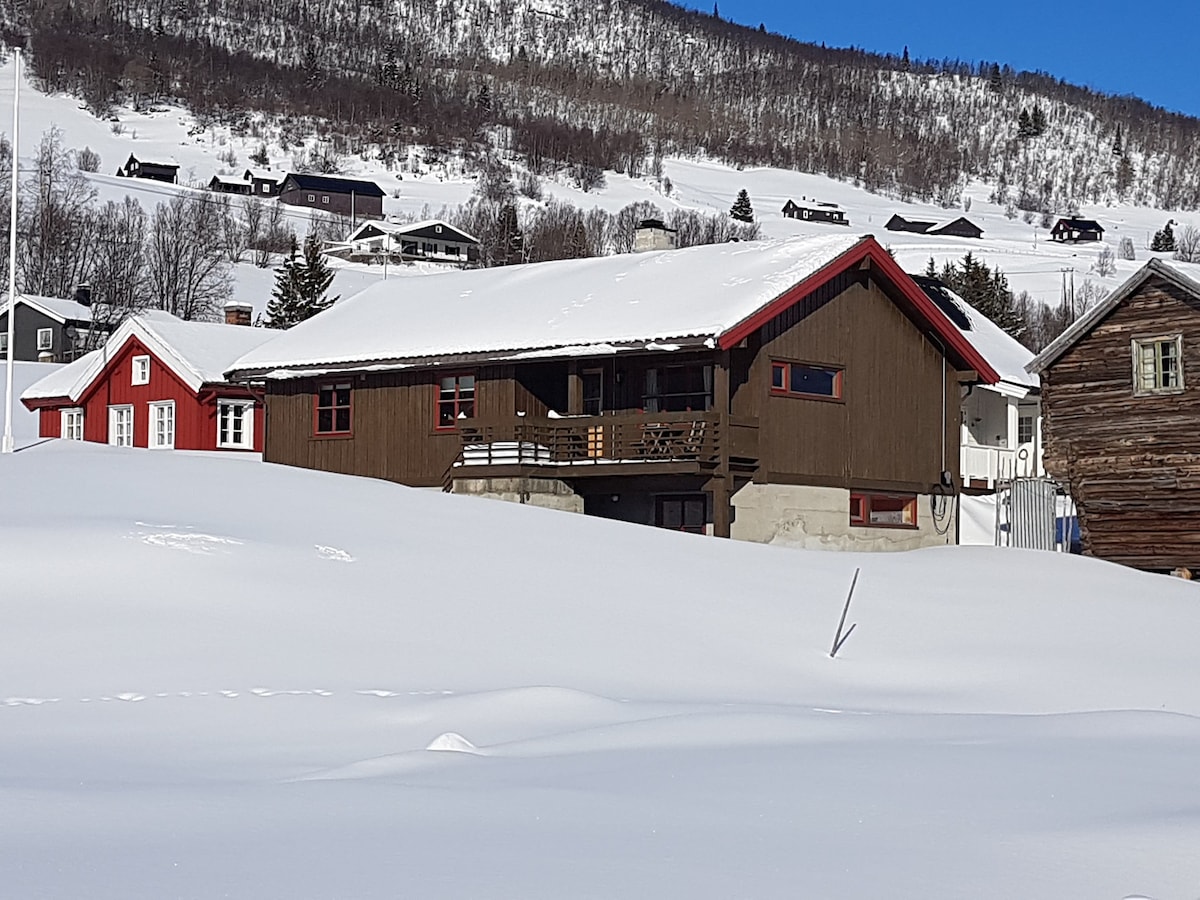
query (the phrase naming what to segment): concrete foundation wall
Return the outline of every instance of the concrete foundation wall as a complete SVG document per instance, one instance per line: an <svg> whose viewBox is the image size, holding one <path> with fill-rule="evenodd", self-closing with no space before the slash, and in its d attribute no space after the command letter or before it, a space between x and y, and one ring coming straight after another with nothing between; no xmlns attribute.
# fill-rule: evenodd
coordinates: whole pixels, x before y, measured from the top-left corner
<svg viewBox="0 0 1200 900"><path fill-rule="evenodd" d="M565 483L557 479L537 478L511 478L457 478L453 484L453 493L518 503L563 511L584 513L584 500Z"/></svg>
<svg viewBox="0 0 1200 900"><path fill-rule="evenodd" d="M918 496L918 525L917 529L853 526L849 524L849 491L845 489L789 485L747 484L733 496L734 516L731 538L765 543L776 543L805 548L868 551L904 550L955 543L954 504L952 496L945 499L945 514L935 524L928 495Z"/></svg>

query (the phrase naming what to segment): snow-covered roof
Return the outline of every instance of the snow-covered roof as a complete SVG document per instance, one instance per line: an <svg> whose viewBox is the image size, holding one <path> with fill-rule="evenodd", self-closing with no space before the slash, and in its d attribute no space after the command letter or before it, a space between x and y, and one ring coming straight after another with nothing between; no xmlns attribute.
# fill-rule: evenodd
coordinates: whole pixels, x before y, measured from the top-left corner
<svg viewBox="0 0 1200 900"><path fill-rule="evenodd" d="M24 294L18 293L18 303L27 305L38 310L47 316L60 322L75 321L81 321L90 322L92 318L92 311L90 307L69 299ZM6 293L0 301L0 314L8 309L8 301Z"/></svg>
<svg viewBox="0 0 1200 900"><path fill-rule="evenodd" d="M1039 377L1031 374L1025 368L1033 358L1034 354L954 291L935 279L917 276L913 279L938 303L950 302L957 308L959 315L948 315L949 319L964 337L988 362L1000 377L1000 387L1009 386L1021 394L1040 389ZM940 301L931 291L941 292L942 297Z"/></svg>
<svg viewBox="0 0 1200 900"><path fill-rule="evenodd" d="M1040 373L1050 366L1077 342L1152 276L1159 276L1200 300L1200 283L1197 279L1197 268L1190 265L1180 265L1164 259L1153 258L1099 303L1087 311L1035 357L1027 366L1029 372Z"/></svg>
<svg viewBox="0 0 1200 900"><path fill-rule="evenodd" d="M443 220L437 219L433 219L410 223L391 222L384 220L369 220L362 223L346 238L347 242L358 240L364 231L373 228L385 234L395 236L412 233L437 226L441 226L452 231L474 243L479 243L479 239L459 228Z"/></svg>
<svg viewBox="0 0 1200 900"><path fill-rule="evenodd" d="M127 319L109 339L104 348L88 354L33 385L22 394L22 401L63 397L77 401L101 373L105 365L129 339L135 337L194 391L198 391L202 385L224 382L223 372L239 357L272 338L276 333L267 329L212 323L185 321L163 311L147 310Z"/></svg>
<svg viewBox="0 0 1200 900"><path fill-rule="evenodd" d="M246 168L242 181L254 179L278 182L282 181L286 176L285 172L261 168Z"/></svg>
<svg viewBox="0 0 1200 900"><path fill-rule="evenodd" d="M702 246L685 249L446 273L437 277L382 281L252 350L230 367L231 374L289 377L297 370L416 363L467 354L504 358L611 352L612 347L643 348L677 343L713 346L750 326L800 283L842 259L850 266L869 257L897 282L919 315L987 378L993 373L946 321L944 315L904 274L872 238L838 235Z"/></svg>
<svg viewBox="0 0 1200 900"><path fill-rule="evenodd" d="M235 175L217 174L212 176L211 182L215 182L245 189L248 188L246 180Z"/></svg>

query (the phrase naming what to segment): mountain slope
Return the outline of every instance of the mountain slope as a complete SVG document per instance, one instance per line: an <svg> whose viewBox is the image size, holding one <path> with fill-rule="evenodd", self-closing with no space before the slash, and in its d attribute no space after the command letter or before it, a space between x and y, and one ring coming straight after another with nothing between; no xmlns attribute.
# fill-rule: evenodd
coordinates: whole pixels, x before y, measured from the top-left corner
<svg viewBox="0 0 1200 900"><path fill-rule="evenodd" d="M651 0L388 0L381 2L222 0L154 4L139 0L65 5L32 0L17 25L30 31L36 70L49 87L79 91L97 109L120 99L180 96L206 117L244 123L252 109L315 120L283 122L294 140L317 128L342 152L387 155L409 143L480 142L485 125L506 125L511 146L543 167L585 164L639 174L667 153L705 152L738 164L769 164L855 180L872 190L954 205L967 178L980 178L1026 208L1061 212L1071 204L1125 201L1165 208L1196 208L1200 199L1200 122L1127 98L1108 97L1037 75L957 62L923 63L798 43ZM1040 134L1019 134L1019 113L1038 109Z"/></svg>

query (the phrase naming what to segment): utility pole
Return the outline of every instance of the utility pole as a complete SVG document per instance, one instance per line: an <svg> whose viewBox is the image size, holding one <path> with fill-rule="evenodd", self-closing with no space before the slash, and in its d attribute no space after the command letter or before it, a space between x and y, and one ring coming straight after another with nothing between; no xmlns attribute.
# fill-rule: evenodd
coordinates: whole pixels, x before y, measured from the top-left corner
<svg viewBox="0 0 1200 900"><path fill-rule="evenodd" d="M19 47L14 49L14 81L13 120L11 150L11 197L9 247L9 270L5 399L5 417L3 437L0 441L0 453L9 454L15 450L12 430L14 377L16 293L16 262L18 171L19 143L18 126L19 93L21 61L21 51Z"/></svg>

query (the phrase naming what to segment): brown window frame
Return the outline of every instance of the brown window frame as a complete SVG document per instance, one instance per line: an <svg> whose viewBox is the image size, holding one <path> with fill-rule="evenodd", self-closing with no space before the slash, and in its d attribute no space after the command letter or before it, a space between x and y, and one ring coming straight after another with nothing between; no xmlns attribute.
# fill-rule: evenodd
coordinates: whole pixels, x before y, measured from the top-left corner
<svg viewBox="0 0 1200 900"><path fill-rule="evenodd" d="M849 524L853 526L913 530L919 529L919 520L918 495L914 493L900 492L852 491L850 495L849 508ZM870 521L877 501L903 501L903 507L899 510L902 514L911 509L911 522L888 522ZM880 512L894 512L894 510L880 510Z"/></svg>
<svg viewBox="0 0 1200 900"><path fill-rule="evenodd" d="M703 535L707 534L709 508L707 495L703 493L687 493L685 494L661 494L655 496L655 527L686 533L699 534ZM679 504L679 509L681 525L677 527L664 524L666 516L664 507L668 504ZM687 521L687 514L690 506L693 510L698 503L701 510L701 523L697 526L688 526Z"/></svg>
<svg viewBox="0 0 1200 900"><path fill-rule="evenodd" d="M318 384L313 400L313 414L312 435L317 438L338 437L348 437L353 435L353 385L351 381L329 381ZM330 411L330 429L324 430L320 429L320 415L323 410ZM337 429L338 412L344 409L346 413L347 427L343 429ZM323 391L332 391L331 403L322 406L321 397ZM346 403L342 404L337 402L337 390L347 391Z"/></svg>
<svg viewBox="0 0 1200 900"><path fill-rule="evenodd" d="M468 401L471 405L470 414L462 416L463 419L474 419L476 405L478 398L478 374L473 371L456 372L440 374L435 381L434 404L434 430L438 432L452 432L457 430L462 404ZM444 400L442 382L451 378L455 381L453 399ZM463 377L470 377L472 381L469 398L462 398L459 382ZM449 404L453 410L450 425L442 425L442 408Z"/></svg>
<svg viewBox="0 0 1200 900"><path fill-rule="evenodd" d="M844 381L845 371L844 367L827 364L810 363L794 360L772 359L769 386L769 391L772 396L786 397L838 402L844 402ZM833 374L833 393L829 394L793 390L791 386L792 380L791 376L793 367L827 372ZM775 375L778 370L783 370L782 387L777 387L775 383Z"/></svg>

